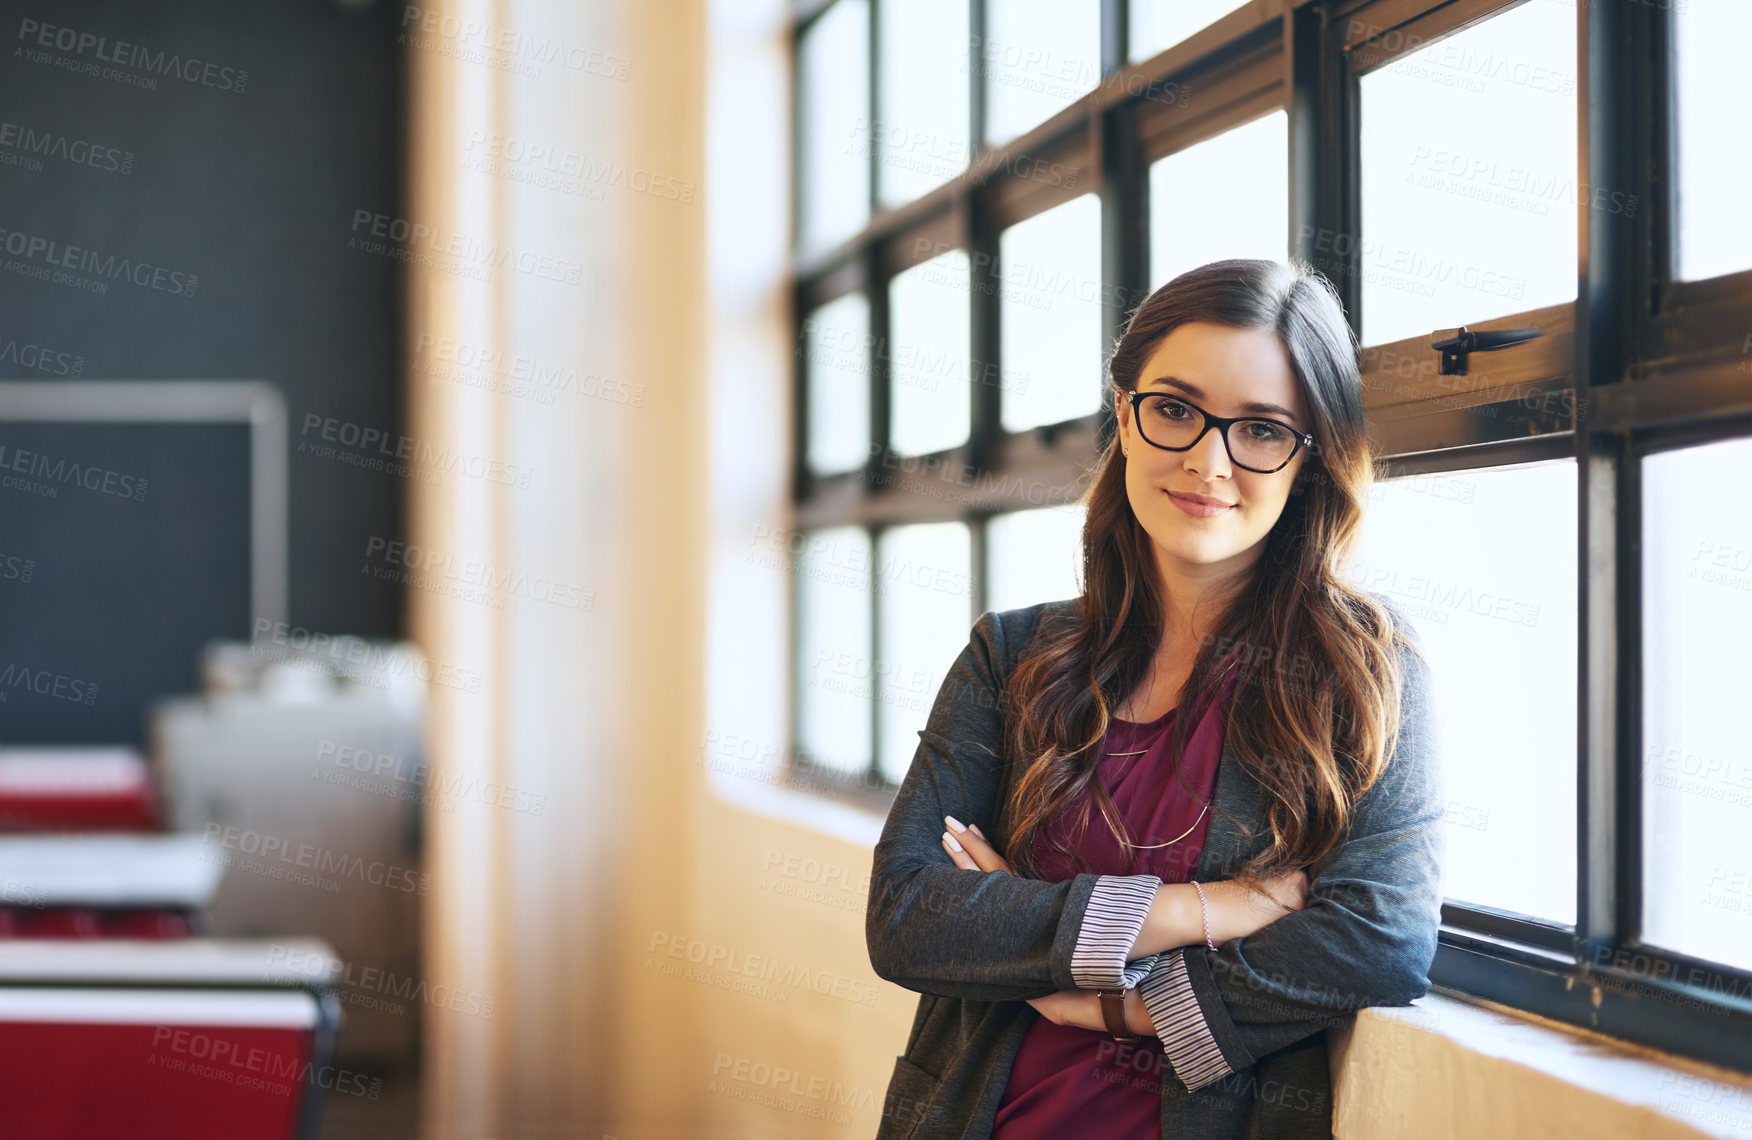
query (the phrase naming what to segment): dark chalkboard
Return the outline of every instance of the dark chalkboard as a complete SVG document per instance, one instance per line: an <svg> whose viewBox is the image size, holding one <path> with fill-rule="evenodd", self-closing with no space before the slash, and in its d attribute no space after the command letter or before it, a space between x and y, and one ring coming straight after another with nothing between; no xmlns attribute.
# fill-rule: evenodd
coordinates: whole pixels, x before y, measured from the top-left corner
<svg viewBox="0 0 1752 1140"><path fill-rule="evenodd" d="M247 638L251 627L251 441L247 423L23 423L0 420L0 743L144 743L144 710L150 698L196 689L200 648L209 637Z"/></svg>

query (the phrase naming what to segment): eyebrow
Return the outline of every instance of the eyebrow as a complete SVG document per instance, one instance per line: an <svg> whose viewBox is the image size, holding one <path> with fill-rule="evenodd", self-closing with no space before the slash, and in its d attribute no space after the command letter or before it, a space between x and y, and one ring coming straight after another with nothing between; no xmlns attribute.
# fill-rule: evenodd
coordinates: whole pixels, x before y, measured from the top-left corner
<svg viewBox="0 0 1752 1140"><path fill-rule="evenodd" d="M1276 414L1282 417L1297 425L1297 419L1291 411L1279 405L1264 402L1253 401L1241 405L1244 412ZM1196 386L1186 381L1170 376L1163 376L1147 382L1171 386L1177 388L1195 399L1203 399L1205 394Z"/></svg>

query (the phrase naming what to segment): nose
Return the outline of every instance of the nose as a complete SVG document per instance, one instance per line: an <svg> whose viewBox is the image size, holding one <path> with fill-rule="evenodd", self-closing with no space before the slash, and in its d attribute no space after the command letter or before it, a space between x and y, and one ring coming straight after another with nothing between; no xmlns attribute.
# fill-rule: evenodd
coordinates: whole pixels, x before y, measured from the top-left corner
<svg viewBox="0 0 1752 1140"><path fill-rule="evenodd" d="M1230 458L1221 432L1213 424L1195 444L1184 453L1183 466L1189 473L1197 475L1203 479L1226 479L1232 475Z"/></svg>

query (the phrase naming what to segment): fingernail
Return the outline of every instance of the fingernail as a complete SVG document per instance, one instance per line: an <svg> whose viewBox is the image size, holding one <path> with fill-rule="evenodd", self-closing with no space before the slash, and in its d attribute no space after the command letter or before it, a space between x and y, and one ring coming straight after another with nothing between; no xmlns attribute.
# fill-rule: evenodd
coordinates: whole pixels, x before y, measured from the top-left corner
<svg viewBox="0 0 1752 1140"><path fill-rule="evenodd" d="M966 827L952 816L945 816L945 821L951 830L957 832L966 830Z"/></svg>
<svg viewBox="0 0 1752 1140"><path fill-rule="evenodd" d="M958 853L963 852L963 848L955 838L947 831L943 833L943 838L953 851Z"/></svg>

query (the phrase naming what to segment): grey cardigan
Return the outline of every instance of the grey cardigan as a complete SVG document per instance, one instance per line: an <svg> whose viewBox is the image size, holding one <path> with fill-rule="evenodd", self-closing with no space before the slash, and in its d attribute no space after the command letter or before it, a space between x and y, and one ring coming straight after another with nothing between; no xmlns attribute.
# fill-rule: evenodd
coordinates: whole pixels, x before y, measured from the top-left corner
<svg viewBox="0 0 1752 1140"><path fill-rule="evenodd" d="M1212 952L1201 946L1179 948L1126 966L1128 985L1148 971L1144 991L1164 1048L1147 1039L1128 1060L1140 1078L1160 1082L1162 1137L1326 1139L1331 1135L1331 1085L1324 1029L1344 1025L1362 1006L1407 1004L1426 993L1440 916L1444 810L1427 667L1419 653L1400 650L1404 681L1399 738L1383 778L1359 800L1347 838L1309 871L1307 907ZM1091 930L1109 926L1100 901L1139 877L1081 874L1063 883L956 869L940 846L945 814L982 825L1001 852L1007 845L997 810L1019 768L1002 739L1001 714L1009 677L1043 613L1075 605L1067 600L982 615L941 687L875 849L865 929L876 974L923 995L889 1085L876 1140L988 1137L1021 1039L1038 1016L1025 1000L1087 983ZM1202 881L1225 879L1269 840L1249 836L1232 821L1263 821L1267 794L1224 747L1208 832L1194 877ZM1406 622L1387 597L1375 594L1400 626Z"/></svg>

